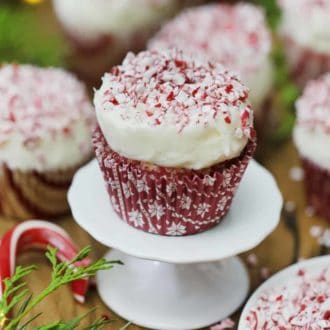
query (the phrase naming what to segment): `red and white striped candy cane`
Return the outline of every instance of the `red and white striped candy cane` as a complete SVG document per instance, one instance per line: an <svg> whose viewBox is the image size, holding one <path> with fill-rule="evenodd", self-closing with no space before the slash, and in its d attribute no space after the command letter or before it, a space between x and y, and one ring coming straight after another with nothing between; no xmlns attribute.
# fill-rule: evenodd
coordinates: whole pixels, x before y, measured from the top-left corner
<svg viewBox="0 0 330 330"><path fill-rule="evenodd" d="M48 246L57 248L57 258L61 261L69 261L77 255L79 251L67 233L60 227L49 222L43 221L32 220L18 224L12 229L5 233L0 242L0 300L2 296L4 287L3 280L12 276L15 271L16 257L24 251L33 249L46 250ZM76 281L71 284L72 291L75 299L80 303L84 303L89 284L89 279L82 279ZM75 264L77 266L87 266L91 263L87 258Z"/></svg>

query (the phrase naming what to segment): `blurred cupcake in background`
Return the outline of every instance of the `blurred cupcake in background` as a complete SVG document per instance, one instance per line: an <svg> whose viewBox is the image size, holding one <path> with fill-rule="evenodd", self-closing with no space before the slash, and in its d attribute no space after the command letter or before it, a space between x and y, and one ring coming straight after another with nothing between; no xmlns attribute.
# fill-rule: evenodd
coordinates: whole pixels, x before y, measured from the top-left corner
<svg viewBox="0 0 330 330"><path fill-rule="evenodd" d="M75 171L83 164L91 158L91 133L95 124L94 113L84 87L74 76L59 69L44 69L27 65L5 65L0 68L0 212L4 215L23 219L44 217L51 218L67 213L69 209L66 197L67 191Z"/></svg>
<svg viewBox="0 0 330 330"><path fill-rule="evenodd" d="M218 63L192 57L176 49L171 50L142 52L137 55L128 54L122 65L114 67L110 73L105 74L101 88L96 91L94 100L99 127L95 132L93 140L97 158L102 171L113 208L122 220L138 229L153 233L172 236L194 234L208 229L219 223L229 210L235 193L256 147L255 134L253 127L253 112L248 101L248 90L235 75L227 71Z"/></svg>
<svg viewBox="0 0 330 330"><path fill-rule="evenodd" d="M282 10L282 20L280 26L280 32L285 43L285 50L289 66L293 77L300 86L304 86L308 80L317 78L321 74L330 71L330 0L277 0Z"/></svg>
<svg viewBox="0 0 330 330"><path fill-rule="evenodd" d="M261 121L268 109L265 105L272 90L273 82L273 68L270 56L272 45L272 37L267 27L264 13L261 8L247 3L240 3L235 5L221 4L214 4L188 9L163 26L159 33L149 42L149 49L179 48L188 53L219 62L231 70L238 73L245 84L250 90L250 100L253 106L256 119Z"/></svg>
<svg viewBox="0 0 330 330"><path fill-rule="evenodd" d="M305 172L305 179L307 198L308 202L315 210L317 214L330 220L330 73L327 74L318 79L307 84L302 96L298 100L296 104L297 112L297 119L294 131L294 140L302 161Z"/></svg>
<svg viewBox="0 0 330 330"><path fill-rule="evenodd" d="M71 60L71 65L76 72L86 79L92 82L100 82L101 74L110 69L112 65L118 64L129 50L134 51L142 50L145 46L146 42L164 20L170 17L186 4L199 2L195 0L191 1L173 0L119 0L53 0L55 12L66 34L71 41L73 54Z"/></svg>

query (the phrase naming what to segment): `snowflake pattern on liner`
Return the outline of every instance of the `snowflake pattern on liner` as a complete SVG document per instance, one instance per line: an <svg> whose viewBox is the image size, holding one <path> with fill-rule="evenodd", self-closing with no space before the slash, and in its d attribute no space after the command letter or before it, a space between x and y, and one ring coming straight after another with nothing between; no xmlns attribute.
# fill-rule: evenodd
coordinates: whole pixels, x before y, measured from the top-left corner
<svg viewBox="0 0 330 330"><path fill-rule="evenodd" d="M185 234L186 232L186 227L184 225L180 224L173 223L168 229L166 234L172 236L181 236Z"/></svg>
<svg viewBox="0 0 330 330"><path fill-rule="evenodd" d="M144 223L143 218L141 213L137 211L133 211L128 213L129 219L134 225L136 227L143 227ZM112 200L112 204L116 204L115 200ZM117 209L119 209L118 205L116 205L117 207ZM116 208L115 209L116 211Z"/></svg>
<svg viewBox="0 0 330 330"><path fill-rule="evenodd" d="M176 236L192 234L206 230L217 224L227 213L231 205L233 197L249 162L254 153L256 145L255 141L250 142L241 157L223 163L210 169L197 171L187 170L168 169L155 166L146 166L140 162L126 159L110 149L99 127L94 133L93 142L97 159L105 180L111 203L118 216L124 221L135 228L148 232L163 235Z"/></svg>

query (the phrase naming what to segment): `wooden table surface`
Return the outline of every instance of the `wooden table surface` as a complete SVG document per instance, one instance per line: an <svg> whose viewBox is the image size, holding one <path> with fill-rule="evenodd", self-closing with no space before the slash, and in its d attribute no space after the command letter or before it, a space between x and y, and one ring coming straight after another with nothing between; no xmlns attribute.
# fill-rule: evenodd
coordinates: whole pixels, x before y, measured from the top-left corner
<svg viewBox="0 0 330 330"><path fill-rule="evenodd" d="M261 274L268 270L273 273L289 265L297 258L309 258L329 252L321 248L317 240L310 235L310 228L314 225L330 227L325 221L316 217L309 217L305 212L306 206L302 182L295 182L290 179L289 172L292 167L300 165L295 149L290 141L271 152L268 156L264 157L263 164L273 173L277 180L286 202L292 202L296 205L296 209L290 216L297 228L296 233L288 224L288 216L283 215L280 223L276 230L256 248L242 255L244 261L250 253L255 253L258 258L258 265L249 268L251 283L251 291L263 281ZM127 323L111 312L102 302L95 291L91 291L88 295L86 305L80 305L74 302L69 287L64 287L47 299L35 312L44 312L33 325L39 325L61 319L70 319L85 312L90 309L97 306L97 310L88 317L87 321L94 321L97 316L106 315L116 320L107 328L117 330ZM23 265L34 264L38 265L38 271L32 274L28 279L28 285L32 292L37 293L49 282L50 267L42 253L31 252L19 258L18 262ZM93 258L101 257L107 249L96 242L76 224L71 217L67 217L56 222L69 232L80 247L93 245ZM0 236L15 224L15 220L0 218ZM48 21L46 25L53 26L50 22L54 21L54 17L49 18L45 10L41 7L41 15L37 15ZM236 321L239 317L239 312L233 316ZM132 325L128 329L140 328Z"/></svg>
<svg viewBox="0 0 330 330"><path fill-rule="evenodd" d="M244 261L250 253L255 253L258 258L258 265L249 268L252 286L252 290L262 282L262 274L268 269L272 274L292 263L295 258L309 258L329 252L321 248L317 240L310 235L310 228L314 225L325 227L330 226L324 221L316 217L310 217L305 212L306 206L302 182L296 182L290 179L289 172L292 167L299 166L299 160L291 141L272 151L271 155L265 157L264 164L275 176L286 202L293 202L296 206L296 210L290 215L296 217L297 231L296 235L287 224L287 217L283 215L280 223L276 230L259 246L241 256ZM93 307L98 306L97 311L89 316L90 321L95 320L96 315L106 315L112 317L116 320L107 328L112 329L118 329L127 323L106 308L94 290L89 293L86 304L82 306L74 302L69 288L65 287L50 297L40 306L36 312L43 312L42 316L33 324L38 325L55 320L72 318L88 310ZM28 278L29 288L35 293L41 290L49 281L50 268L42 253L32 252L19 258L19 264L25 265L32 264L38 265L39 270ZM80 247L87 245L93 245L93 257L101 257L107 249L95 241L77 225L70 216L57 222L69 232ZM14 220L0 218L0 235L15 224ZM295 246L298 242L298 255L295 255ZM234 320L238 319L240 313L236 313ZM139 328L132 325L130 329Z"/></svg>

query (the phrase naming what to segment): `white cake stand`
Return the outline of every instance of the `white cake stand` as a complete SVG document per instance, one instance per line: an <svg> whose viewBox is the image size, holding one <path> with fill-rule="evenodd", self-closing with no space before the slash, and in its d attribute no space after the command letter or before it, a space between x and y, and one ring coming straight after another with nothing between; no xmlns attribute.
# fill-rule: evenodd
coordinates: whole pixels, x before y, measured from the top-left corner
<svg viewBox="0 0 330 330"><path fill-rule="evenodd" d="M273 231L279 222L282 205L282 198L274 179L268 171L252 160L235 197L230 212L219 225L208 231L197 235L180 237L169 237L153 235L134 229L119 219L111 206L98 165L95 160L83 168L75 175L68 197L73 215L77 223L103 244L116 249L107 253L105 259L121 259L125 265L108 271L100 272L97 278L98 290L103 301L116 313L136 324L150 328L167 330L196 329L210 325L232 314L243 302L248 292L249 284L248 274L240 259L234 256L256 246Z"/></svg>

